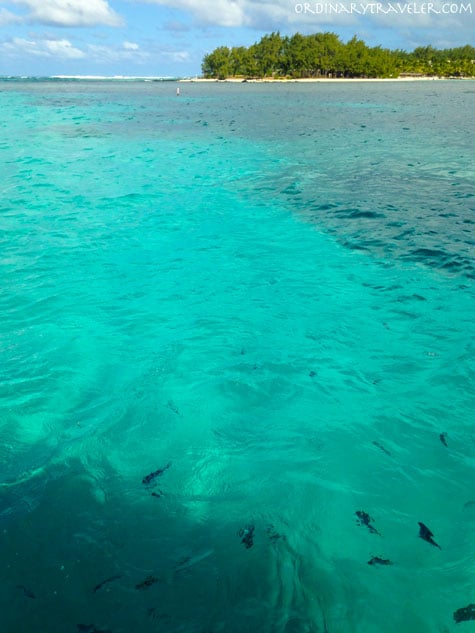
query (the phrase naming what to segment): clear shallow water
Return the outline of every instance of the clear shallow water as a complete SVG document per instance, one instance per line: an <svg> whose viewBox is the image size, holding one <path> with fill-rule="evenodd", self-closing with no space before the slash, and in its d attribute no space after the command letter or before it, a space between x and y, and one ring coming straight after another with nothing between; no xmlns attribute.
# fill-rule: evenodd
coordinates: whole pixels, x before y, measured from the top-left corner
<svg viewBox="0 0 475 633"><path fill-rule="evenodd" d="M473 197L471 168L473 88L469 82L432 82L425 84L246 86L184 84L177 100L173 84L2 83L1 164L0 422L2 631L75 632L79 623L113 631L241 632L442 632L456 630L452 612L475 601L473 528L475 520L473 406ZM429 525L441 550L418 538L418 520ZM369 512L380 535L355 523L358 510ZM141 484L144 476L170 463L153 488ZM253 525L253 547L246 548L238 531ZM392 566L368 566L371 556L391 559ZM137 589L150 574L159 581ZM94 590L104 579L119 577Z"/></svg>

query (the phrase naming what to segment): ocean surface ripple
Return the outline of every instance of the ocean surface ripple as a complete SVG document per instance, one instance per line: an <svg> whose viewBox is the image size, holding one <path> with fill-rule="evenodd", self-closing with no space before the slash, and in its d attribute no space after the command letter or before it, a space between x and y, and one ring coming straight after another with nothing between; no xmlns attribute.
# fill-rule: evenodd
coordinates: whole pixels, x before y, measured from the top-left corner
<svg viewBox="0 0 475 633"><path fill-rule="evenodd" d="M473 603L475 492L473 277L473 130L468 126L475 91L469 82L281 85L183 84L178 98L173 83L1 82L0 285L0 477L1 633L86 631L189 633L444 633L455 630L454 612ZM420 522L434 535L425 539Z"/></svg>

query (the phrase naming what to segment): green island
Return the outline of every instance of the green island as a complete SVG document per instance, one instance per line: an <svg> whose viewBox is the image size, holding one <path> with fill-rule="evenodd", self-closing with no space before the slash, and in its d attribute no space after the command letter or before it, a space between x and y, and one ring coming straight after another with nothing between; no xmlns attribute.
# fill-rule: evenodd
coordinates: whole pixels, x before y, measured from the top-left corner
<svg viewBox="0 0 475 633"><path fill-rule="evenodd" d="M370 47L362 40L355 36L344 44L337 34L329 32L304 35L297 33L291 36L283 36L277 31L262 37L260 41L248 47L234 47L220 46L203 58L202 67L203 77L210 79L240 78L244 79L360 78L439 77L467 78L475 76L475 48L469 45L440 50L430 46L417 47L411 52L387 49L380 46Z"/></svg>

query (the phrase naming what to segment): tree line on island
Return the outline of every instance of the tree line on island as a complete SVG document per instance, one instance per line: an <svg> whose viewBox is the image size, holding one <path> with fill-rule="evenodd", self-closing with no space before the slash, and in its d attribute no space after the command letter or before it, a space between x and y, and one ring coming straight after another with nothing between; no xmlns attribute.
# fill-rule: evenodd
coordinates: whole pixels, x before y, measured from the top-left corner
<svg viewBox="0 0 475 633"><path fill-rule="evenodd" d="M344 78L389 78L404 75L450 77L475 77L475 48L469 45L456 48L439 50L430 46L419 47L411 52L400 50L391 50L380 46L370 47L362 40L355 36L346 43L342 42L337 34L328 32L309 35L295 34L291 36L281 36L277 31L262 37L260 41L248 47L232 47L220 46L203 58L202 69L205 78L223 79L231 77L254 78L316 78L321 77Z"/></svg>

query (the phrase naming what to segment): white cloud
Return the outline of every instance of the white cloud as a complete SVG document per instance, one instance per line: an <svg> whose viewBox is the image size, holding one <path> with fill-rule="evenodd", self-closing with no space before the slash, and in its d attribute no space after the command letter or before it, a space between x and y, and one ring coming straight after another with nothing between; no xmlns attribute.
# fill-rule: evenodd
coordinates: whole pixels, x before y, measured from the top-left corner
<svg viewBox="0 0 475 633"><path fill-rule="evenodd" d="M105 63L112 63L124 61L139 62L147 61L150 57L150 53L143 51L142 52L136 44L134 48L126 47L125 44L132 44L125 41L124 45L116 47L103 45L89 44L87 46L86 53L88 58L94 62Z"/></svg>
<svg viewBox="0 0 475 633"><path fill-rule="evenodd" d="M171 7L175 9L180 9L191 12L200 22L228 27L234 27L246 25L248 21L245 9L253 3L248 0L149 0L142 0L142 1Z"/></svg>
<svg viewBox="0 0 475 633"><path fill-rule="evenodd" d="M189 12L201 23L206 24L227 27L251 27L263 30L271 28L284 28L294 22L298 14L295 10L296 1L290 0L164 0L138 0L144 2L167 6ZM309 7L314 6L313 2L305 2Z"/></svg>
<svg viewBox="0 0 475 633"><path fill-rule="evenodd" d="M162 53L163 57L171 61L180 63L181 62L186 62L190 60L190 53L187 51L168 51Z"/></svg>
<svg viewBox="0 0 475 633"><path fill-rule="evenodd" d="M80 48L75 46L67 39L56 39L50 36L37 36L31 35L27 38L15 37L0 44L0 55L14 59L36 57L53 59L57 61L78 60L80 59L97 64L103 64L127 62L140 64L150 60L151 56L149 52L141 50L138 44L126 41L116 45L85 44Z"/></svg>
<svg viewBox="0 0 475 633"><path fill-rule="evenodd" d="M15 57L32 56L65 60L66 59L79 59L85 57L85 53L81 50L73 46L70 41L65 39L57 40L46 39L42 40L30 40L17 37L8 42L4 42L0 48L2 52L11 57Z"/></svg>
<svg viewBox="0 0 475 633"><path fill-rule="evenodd" d="M443 14L441 8L443 4L453 6L474 5L470 0L456 0L452 4L446 0L433 0L434 13L429 14L422 9L418 13L406 7L414 4L414 0L405 0L390 3L395 6L403 6L400 13L384 14L384 8L389 4L389 0L381 0L382 9L378 14L369 8L360 8L364 5L377 5L376 0L311 0L307 3L296 0L137 0L183 10L191 14L198 23L226 27L248 27L263 31L280 30L284 32L300 31L306 33L325 30L330 31L340 28L352 29L355 34L369 28L376 35L379 28L390 29L395 33L408 30L416 35L420 29L432 29L436 32L445 32L450 41L472 40L470 34L474 27L474 15L469 11L462 14ZM329 12L322 7L340 5L340 10ZM428 3L423 0L415 0L415 4L427 7ZM351 10L351 4L356 5L356 9Z"/></svg>
<svg viewBox="0 0 475 633"><path fill-rule="evenodd" d="M81 50L72 46L71 42L65 39L60 40L46 40L44 43L46 49L50 52L52 56L57 57L64 59L79 59L85 57L85 53Z"/></svg>
<svg viewBox="0 0 475 633"><path fill-rule="evenodd" d="M15 4L23 6L30 12L22 19L25 21L61 26L71 27L78 26L92 26L96 25L119 26L123 25L123 21L121 17L113 11L106 0L10 0Z"/></svg>
<svg viewBox="0 0 475 633"><path fill-rule="evenodd" d="M0 26L6 26L6 25L18 23L22 21L21 17L5 9L0 9Z"/></svg>

